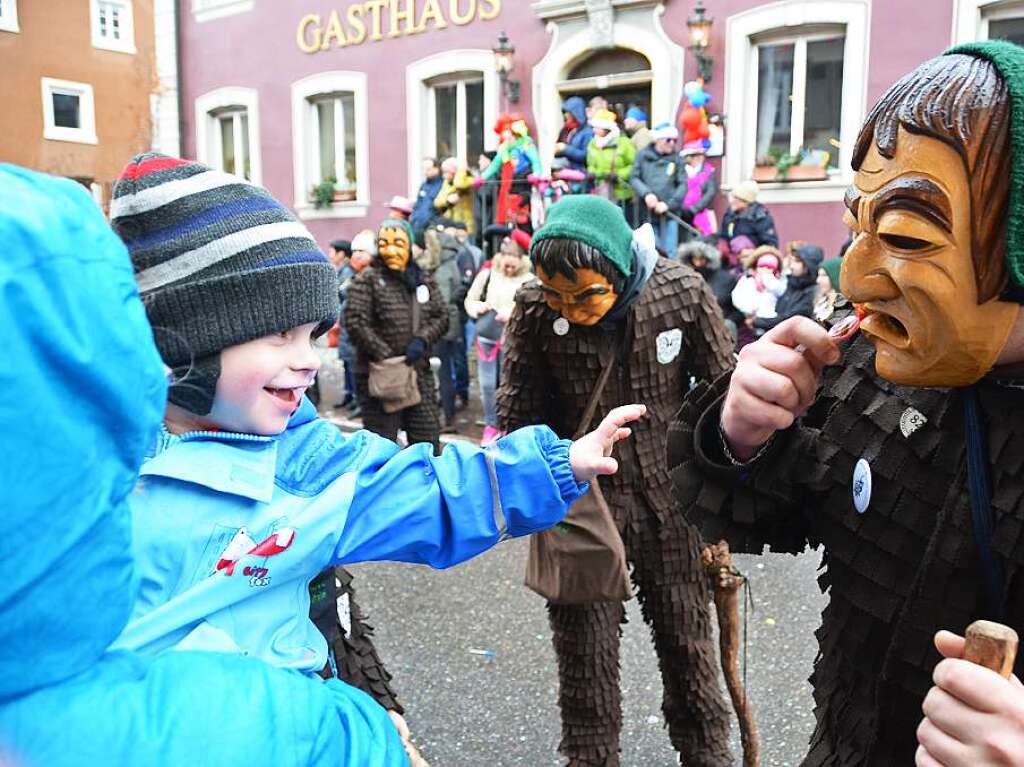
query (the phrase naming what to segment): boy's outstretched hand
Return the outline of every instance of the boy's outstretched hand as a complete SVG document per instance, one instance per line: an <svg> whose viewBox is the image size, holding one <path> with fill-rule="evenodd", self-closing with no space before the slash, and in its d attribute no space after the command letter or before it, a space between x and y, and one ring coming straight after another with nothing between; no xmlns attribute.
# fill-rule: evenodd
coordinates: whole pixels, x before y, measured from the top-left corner
<svg viewBox="0 0 1024 767"><path fill-rule="evenodd" d="M611 455L615 443L630 436L632 430L625 425L634 421L646 414L646 406L638 404L619 406L608 413L596 429L572 443L569 452L570 464L577 482L581 483L592 480L597 476L614 474L618 468L618 463Z"/></svg>
<svg viewBox="0 0 1024 767"><path fill-rule="evenodd" d="M940 631L935 638L936 647L945 658L937 665L933 674L935 685L926 696L923 707L925 717L918 728L917 737L920 744L915 759L917 767L1006 767L1024 765L1024 688L1015 676L1007 679L984 667L962 659L965 639L948 631Z"/></svg>

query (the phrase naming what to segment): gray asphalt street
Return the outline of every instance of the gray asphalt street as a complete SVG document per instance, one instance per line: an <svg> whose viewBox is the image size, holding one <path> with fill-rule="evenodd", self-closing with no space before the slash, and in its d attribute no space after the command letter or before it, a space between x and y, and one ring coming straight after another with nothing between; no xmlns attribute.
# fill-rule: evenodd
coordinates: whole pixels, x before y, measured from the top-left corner
<svg viewBox="0 0 1024 767"><path fill-rule="evenodd" d="M415 739L434 767L554 767L564 762L555 754L559 735L555 664L543 601L521 585L528 543L517 539L465 565L443 572L392 563L355 566L357 596L377 630L378 648L392 673ZM751 576L756 609L749 617L748 688L762 737L764 767L787 767L798 764L813 727L812 703L808 679L815 653L814 633L825 598L815 584L820 555L811 550L798 557L783 555L737 556L738 567ZM669 767L678 763L664 731L660 711L661 686L653 649L635 601L630 602L621 655L624 698L622 767ZM733 749L739 763L738 737L734 722Z"/></svg>

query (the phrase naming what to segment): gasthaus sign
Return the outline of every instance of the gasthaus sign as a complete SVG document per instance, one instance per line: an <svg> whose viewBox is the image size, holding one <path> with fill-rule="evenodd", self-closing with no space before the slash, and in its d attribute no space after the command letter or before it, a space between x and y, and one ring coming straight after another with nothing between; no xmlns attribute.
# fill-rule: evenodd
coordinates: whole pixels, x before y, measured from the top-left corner
<svg viewBox="0 0 1024 767"><path fill-rule="evenodd" d="M368 0L351 4L342 10L333 10L326 16L316 13L309 13L300 18L296 32L296 43L303 52L311 54L335 47L339 48L390 38L446 29L449 25L464 26L476 20L491 20L498 17L502 9L502 0Z"/></svg>

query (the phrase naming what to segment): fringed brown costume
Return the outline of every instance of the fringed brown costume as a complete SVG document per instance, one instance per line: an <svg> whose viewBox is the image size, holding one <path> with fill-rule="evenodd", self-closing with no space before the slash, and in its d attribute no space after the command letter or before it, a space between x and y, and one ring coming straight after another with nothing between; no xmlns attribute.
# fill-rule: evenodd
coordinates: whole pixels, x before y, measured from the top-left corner
<svg viewBox="0 0 1024 767"><path fill-rule="evenodd" d="M700 558L700 537L675 508L664 452L664 434L692 379L714 378L731 367L731 343L716 302L699 275L686 266L659 258L647 283L626 316L610 329L573 324L563 336L555 332L559 315L546 304L538 284L522 287L506 333L506 361L498 397L499 419L503 429L544 422L561 436L571 435L579 423L604 360L602 353L620 355L601 397L594 421L602 419L614 406L637 401L646 404L649 413L633 426L633 438L619 443L617 454L619 473L601 479L601 486L622 537L645 620L651 628L664 684L663 710L673 744L689 767L723 767L733 764L728 745L728 716L719 685L708 603L710 598ZM563 722L560 750L572 765L617 765L621 722L618 651L625 606L618 602L584 605L548 605L559 670L559 701Z"/></svg>
<svg viewBox="0 0 1024 767"><path fill-rule="evenodd" d="M310 583L310 617L327 641L330 654L334 662L334 669L330 669L330 674L367 693L385 709L405 714L390 683L392 676L386 669L373 644L374 629L366 620L366 616L355 600L355 593L352 584L353 576L342 566L324 571Z"/></svg>
<svg viewBox="0 0 1024 767"><path fill-rule="evenodd" d="M721 399L729 385L729 375L692 391L669 434L669 459L678 499L709 540L727 539L734 550L760 554L766 544L774 551L799 553L809 545L825 547L820 585L830 595L817 636L821 647L812 676L817 724L803 767L873 767L914 763L922 701L932 684L931 674L939 658L931 639L942 628L962 629L985 611L983 586L972 528L965 453L963 394L958 390L897 387L874 373L874 348L862 337L847 348L842 365L827 369L817 403L793 428L778 433L766 452L746 467L732 466L723 453L718 427ZM993 504L998 515L993 547L1006 563L1006 585L1011 587L1024 560L1024 390L987 379L978 384L979 403L987 421ZM871 469L870 504L861 515L852 500L854 467L863 458ZM1019 627L1024 621L1024 591L1009 589L1008 622Z"/></svg>
<svg viewBox="0 0 1024 767"><path fill-rule="evenodd" d="M403 355L413 336L424 339L427 348L443 336L449 326L445 300L432 279L411 263L404 272L396 272L377 264L366 268L352 281L346 306L345 326L356 349L354 369L364 428L395 441L399 428L405 429L409 443L428 442L438 446L440 423L434 378L426 353L415 363L422 403L395 413L385 413L379 400L369 395L368 380L369 362ZM429 299L420 305L419 325L414 335L412 328L412 308L419 287L425 287L429 293Z"/></svg>

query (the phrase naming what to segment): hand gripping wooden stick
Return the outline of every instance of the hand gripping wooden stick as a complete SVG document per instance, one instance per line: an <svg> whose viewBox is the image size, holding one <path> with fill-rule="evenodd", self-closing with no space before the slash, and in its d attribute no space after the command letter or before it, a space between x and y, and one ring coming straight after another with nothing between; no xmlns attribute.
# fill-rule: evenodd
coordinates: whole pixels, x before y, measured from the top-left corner
<svg viewBox="0 0 1024 767"><path fill-rule="evenodd" d="M1013 670L1018 646L1018 635L1012 628L996 622L978 620L968 626L965 633L964 659L993 670L1008 679Z"/></svg>

